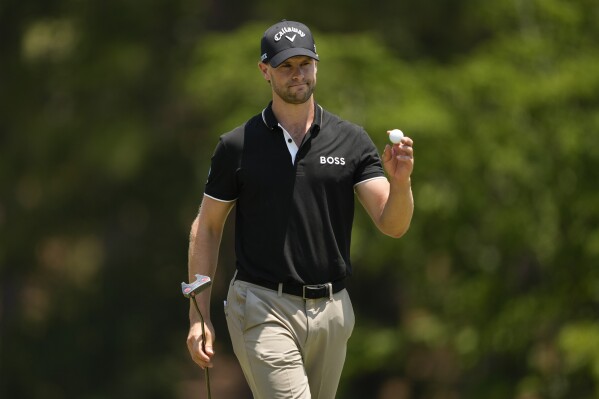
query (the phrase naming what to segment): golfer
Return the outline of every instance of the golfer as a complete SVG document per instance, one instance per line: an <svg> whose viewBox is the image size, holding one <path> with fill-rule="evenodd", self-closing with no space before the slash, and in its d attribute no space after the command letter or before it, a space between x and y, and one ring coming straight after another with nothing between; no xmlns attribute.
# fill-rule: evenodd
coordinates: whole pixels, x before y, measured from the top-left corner
<svg viewBox="0 0 599 399"><path fill-rule="evenodd" d="M224 224L230 211L235 207L235 240L236 272L230 284L225 307L225 314L234 350L255 399L334 399L345 359L347 341L354 327L354 312L344 283L351 274L350 243L356 196L381 232L392 237L401 237L408 229L413 211L413 201L410 178L413 168L413 141L405 136L400 143L385 147L381 157L364 129L329 112L316 102L313 93L316 85L319 57L310 29L302 23L284 20L267 29L261 41L261 59L257 66L272 91L272 101L260 112L242 125L221 136L214 152L199 214L193 224L190 239L189 274L191 281L196 273L214 277ZM210 289L196 296L205 319L206 333L205 351L202 350L201 323L194 309L190 309L190 328L187 343L192 359L203 368L213 366L215 332L210 320Z"/></svg>

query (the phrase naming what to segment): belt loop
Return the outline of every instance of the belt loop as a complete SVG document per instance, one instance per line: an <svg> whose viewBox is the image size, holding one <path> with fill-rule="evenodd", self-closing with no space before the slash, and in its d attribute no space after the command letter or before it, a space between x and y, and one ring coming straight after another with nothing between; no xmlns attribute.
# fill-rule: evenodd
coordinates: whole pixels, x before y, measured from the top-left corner
<svg viewBox="0 0 599 399"><path fill-rule="evenodd" d="M333 298L333 288L332 283L328 282L330 283L327 283L326 285L329 290L329 298L332 302Z"/></svg>
<svg viewBox="0 0 599 399"><path fill-rule="evenodd" d="M282 297L283 287L283 283L279 283L278 286L278 297Z"/></svg>

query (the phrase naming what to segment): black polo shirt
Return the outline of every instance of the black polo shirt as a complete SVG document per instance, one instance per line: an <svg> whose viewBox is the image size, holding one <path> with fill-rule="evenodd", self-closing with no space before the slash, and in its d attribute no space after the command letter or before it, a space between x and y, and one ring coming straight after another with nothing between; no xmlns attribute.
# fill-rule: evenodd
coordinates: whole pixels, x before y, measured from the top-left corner
<svg viewBox="0 0 599 399"><path fill-rule="evenodd" d="M354 186L369 179L385 177L377 149L363 128L344 120L316 105L314 122L298 150L293 163L284 134L273 113L272 104L241 126L221 136L212 158L211 167L204 194L219 201L236 201L235 248L238 268L241 273L259 280L288 283L317 284L340 280L351 274L350 252L351 234L354 215Z"/></svg>

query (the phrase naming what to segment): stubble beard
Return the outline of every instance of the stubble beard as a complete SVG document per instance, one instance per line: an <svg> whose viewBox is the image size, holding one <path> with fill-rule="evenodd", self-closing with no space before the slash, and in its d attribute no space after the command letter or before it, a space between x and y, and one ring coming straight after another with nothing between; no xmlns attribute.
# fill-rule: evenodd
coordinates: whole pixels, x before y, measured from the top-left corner
<svg viewBox="0 0 599 399"><path fill-rule="evenodd" d="M313 94L315 87L315 81L306 81L307 90L303 91L297 91L290 87L281 87L276 84L272 81L272 87L275 93L285 102L291 104L302 104L306 102L310 99Z"/></svg>

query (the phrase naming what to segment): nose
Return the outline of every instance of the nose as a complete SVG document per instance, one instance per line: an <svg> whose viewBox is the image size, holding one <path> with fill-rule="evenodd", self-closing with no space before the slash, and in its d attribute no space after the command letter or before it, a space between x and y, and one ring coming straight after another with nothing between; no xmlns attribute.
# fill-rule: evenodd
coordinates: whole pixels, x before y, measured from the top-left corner
<svg viewBox="0 0 599 399"><path fill-rule="evenodd" d="M292 73L292 78L294 79L298 79L303 78L304 74L303 69L300 67L302 66L297 66L293 68Z"/></svg>

